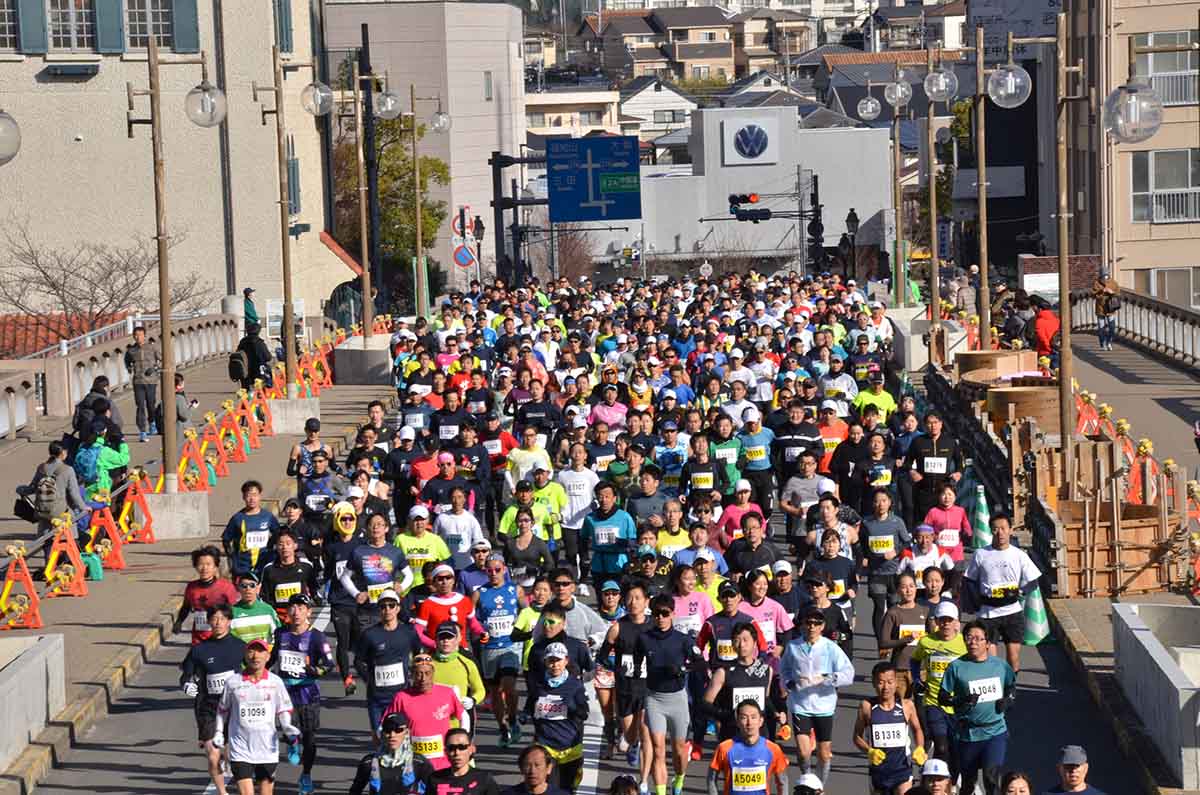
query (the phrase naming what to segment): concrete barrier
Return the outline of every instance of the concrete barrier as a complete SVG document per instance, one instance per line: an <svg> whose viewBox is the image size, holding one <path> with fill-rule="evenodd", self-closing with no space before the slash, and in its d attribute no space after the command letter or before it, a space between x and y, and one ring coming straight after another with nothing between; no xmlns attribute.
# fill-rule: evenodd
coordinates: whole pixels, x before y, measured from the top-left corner
<svg viewBox="0 0 1200 795"><path fill-rule="evenodd" d="M4 716L0 723L0 770L5 770L46 727L51 719L64 709L66 702L66 686L63 636L59 633L35 636L0 638L0 704L4 704Z"/></svg>
<svg viewBox="0 0 1200 795"><path fill-rule="evenodd" d="M1189 676L1180 663L1196 671L1195 660L1196 647L1200 645L1200 607L1179 605L1125 604L1117 603L1112 606L1115 676L1126 697L1136 710L1147 732L1184 790L1200 790L1200 682Z"/></svg>

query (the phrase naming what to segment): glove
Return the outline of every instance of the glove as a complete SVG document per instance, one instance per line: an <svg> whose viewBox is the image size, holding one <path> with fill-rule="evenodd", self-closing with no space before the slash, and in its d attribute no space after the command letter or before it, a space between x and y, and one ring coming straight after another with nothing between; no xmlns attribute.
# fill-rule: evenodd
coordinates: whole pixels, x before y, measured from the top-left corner
<svg viewBox="0 0 1200 795"><path fill-rule="evenodd" d="M556 552L557 548L557 543L554 539L549 540L547 545L549 550L552 554Z"/></svg>
<svg viewBox="0 0 1200 795"><path fill-rule="evenodd" d="M1015 700L1015 691L1012 691L997 701L995 707L997 714L1004 714L1011 706Z"/></svg>
<svg viewBox="0 0 1200 795"><path fill-rule="evenodd" d="M289 764L295 765L299 765L301 760L299 735L285 738L288 745L288 751L287 755Z"/></svg>
<svg viewBox="0 0 1200 795"><path fill-rule="evenodd" d="M214 735L211 741L213 747L218 748L222 748L224 745L224 740L223 733L218 729Z"/></svg>
<svg viewBox="0 0 1200 795"><path fill-rule="evenodd" d="M975 707L979 698L979 694L964 694L954 699L954 707L956 712L963 711L969 711Z"/></svg>
<svg viewBox="0 0 1200 795"><path fill-rule="evenodd" d="M875 748L869 748L867 751L867 757L868 761L871 766L878 766L883 763L886 757L886 753L884 750Z"/></svg>
<svg viewBox="0 0 1200 795"><path fill-rule="evenodd" d="M523 726L528 724L531 718L528 714L524 713L520 713L517 717L518 723Z"/></svg>
<svg viewBox="0 0 1200 795"><path fill-rule="evenodd" d="M196 682L192 681L187 681L182 687L184 694L193 698L197 696L199 691Z"/></svg>
<svg viewBox="0 0 1200 795"><path fill-rule="evenodd" d="M913 752L911 756L913 762L914 762L918 765L923 765L927 759L928 755L924 747L919 745Z"/></svg>
<svg viewBox="0 0 1200 795"><path fill-rule="evenodd" d="M473 699L469 697L463 697L461 701L464 711L470 711L475 707L475 703Z"/></svg>

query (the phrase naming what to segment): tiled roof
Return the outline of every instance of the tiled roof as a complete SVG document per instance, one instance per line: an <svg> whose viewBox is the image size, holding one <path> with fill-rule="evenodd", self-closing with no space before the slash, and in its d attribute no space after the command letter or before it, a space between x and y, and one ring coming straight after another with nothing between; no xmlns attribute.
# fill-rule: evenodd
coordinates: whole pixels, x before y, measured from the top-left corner
<svg viewBox="0 0 1200 795"><path fill-rule="evenodd" d="M645 18L650 16L652 10L646 9L623 9L619 10L604 11L603 15L603 22L606 30L615 19L634 17L632 18ZM591 31L594 34L598 32L598 26L599 22L596 14L587 14L584 19L584 23Z"/></svg>
<svg viewBox="0 0 1200 795"><path fill-rule="evenodd" d="M717 59L733 57L732 42L712 42L710 43L678 43L675 50L677 60Z"/></svg>
<svg viewBox="0 0 1200 795"><path fill-rule="evenodd" d="M96 329L122 320L129 313L121 313L88 318L81 316L51 315L40 317L25 315L0 315L0 353L6 358L13 358L36 352L56 344L62 340L77 336L89 329Z"/></svg>
<svg viewBox="0 0 1200 795"><path fill-rule="evenodd" d="M699 6L695 7L656 9L651 13L654 24L664 31L673 28L704 27L719 27L729 24L729 20L721 9L714 6Z"/></svg>
<svg viewBox="0 0 1200 795"><path fill-rule="evenodd" d="M864 51L840 44L825 44L809 50L791 58L792 67L819 65L826 54L859 53Z"/></svg>
<svg viewBox="0 0 1200 795"><path fill-rule="evenodd" d="M834 69L848 66L897 63L911 65L925 65L927 60L926 52L922 50L892 50L881 52L864 52L860 51L832 53L825 54L822 59L827 69ZM964 61L967 54L965 50L943 50L939 52L944 61Z"/></svg>
<svg viewBox="0 0 1200 795"><path fill-rule="evenodd" d="M952 0L954 1L941 5L927 8L926 13L926 17L935 17L966 16L966 4L965 0Z"/></svg>

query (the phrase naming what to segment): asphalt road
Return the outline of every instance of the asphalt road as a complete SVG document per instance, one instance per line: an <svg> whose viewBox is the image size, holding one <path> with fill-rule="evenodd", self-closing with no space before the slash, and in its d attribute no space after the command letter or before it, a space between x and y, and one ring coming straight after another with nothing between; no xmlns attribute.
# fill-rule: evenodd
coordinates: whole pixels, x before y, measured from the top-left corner
<svg viewBox="0 0 1200 795"><path fill-rule="evenodd" d="M76 793L212 793L202 756L197 749L191 703L178 688L178 665L187 650L187 638L179 635L163 647L125 691L108 716L83 738L37 791L44 795ZM1031 772L1039 792L1055 784L1054 764L1058 747L1070 743L1084 744L1092 758L1090 782L1108 792L1133 793L1142 789L1134 773L1129 769L1061 649L1052 643L1023 650L1018 699L1010 714L1009 767ZM313 776L319 792L347 792L357 761L368 749L367 717L362 692L351 698L343 697L341 684L330 678L324 685L327 695L323 708L319 759ZM857 705L871 690L866 675L874 661L863 654L870 642L860 629L856 642L855 664L859 675L839 703L834 746L835 756L828 793L859 793L867 790L865 759L850 742ZM599 762L599 716L592 715L585 745L586 769L580 795L606 791L611 778L625 770L624 759ZM493 772L502 786L519 781L514 753L498 749L493 718L484 717L477 739L479 768ZM710 737L704 762L691 762L686 788L689 793L705 792L705 769L713 747ZM281 762L276 792L295 793L299 769ZM860 596L860 627L869 627L869 603ZM798 770L793 764L790 774L794 781Z"/></svg>

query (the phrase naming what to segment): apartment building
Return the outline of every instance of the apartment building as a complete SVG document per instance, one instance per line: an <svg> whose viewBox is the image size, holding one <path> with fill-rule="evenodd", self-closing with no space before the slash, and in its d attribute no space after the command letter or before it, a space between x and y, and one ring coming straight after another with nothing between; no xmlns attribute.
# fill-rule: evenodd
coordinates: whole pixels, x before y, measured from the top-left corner
<svg viewBox="0 0 1200 795"><path fill-rule="evenodd" d="M586 16L579 30L592 63L611 75L626 77L654 76L681 79L733 79L735 68L732 34L732 24L721 9L713 6L645 9Z"/></svg>
<svg viewBox="0 0 1200 795"><path fill-rule="evenodd" d="M1197 76L1200 51L1138 55L1135 71L1140 82L1148 82L1164 103L1163 125L1156 135L1138 144L1117 144L1102 131L1101 104L1110 91L1127 82L1129 37L1139 45L1196 44L1198 2L1144 3L1131 0L1109 0L1077 7L1069 19L1069 61L1082 58L1096 103L1071 103L1068 163L1071 209L1071 254L1099 254L1122 285L1192 309L1200 307L1200 150L1197 146L1198 103Z"/></svg>
<svg viewBox="0 0 1200 795"><path fill-rule="evenodd" d="M73 251L88 243L127 248L139 239L149 246L155 230L154 181L149 128L135 126L132 140L127 136L127 82L146 90L149 36L154 36L160 53L166 204L173 280L210 284L216 307L222 296L255 286L261 309L283 300L276 130L269 116L265 127L250 84L273 85L271 45L279 45L285 66L284 90L289 176L293 186L289 198L293 287L306 315L318 315L334 287L354 275L320 239L328 221L322 162L322 124L301 109L300 93L311 77L313 26L321 20L307 0L250 3L155 0L86 3L57 0L0 0L0 96L24 132L21 153L0 172L0 217L24 224L42 250ZM210 81L225 91L228 103L227 120L211 130L194 126L183 114L183 97L201 81L201 67L182 63L203 53L207 55ZM149 98L136 97L134 117L149 115ZM261 96L268 110L274 99Z"/></svg>
<svg viewBox="0 0 1200 795"><path fill-rule="evenodd" d="M816 37L815 23L812 19L794 10L780 9L756 8L737 15L732 18L736 76L740 78L762 71L783 72L793 59L813 47Z"/></svg>
<svg viewBox="0 0 1200 795"><path fill-rule="evenodd" d="M581 85L545 86L540 92L529 84L525 94L525 121L527 133L543 136L565 136L578 137L600 133L620 134L619 118L620 92L605 85Z"/></svg>

